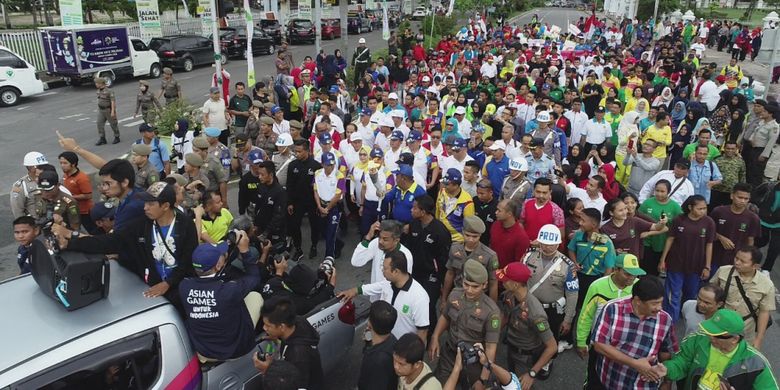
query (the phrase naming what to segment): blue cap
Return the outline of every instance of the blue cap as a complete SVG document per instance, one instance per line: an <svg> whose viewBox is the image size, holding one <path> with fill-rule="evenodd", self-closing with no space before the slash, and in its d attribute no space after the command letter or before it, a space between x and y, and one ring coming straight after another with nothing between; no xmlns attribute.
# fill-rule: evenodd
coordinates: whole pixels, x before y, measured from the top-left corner
<svg viewBox="0 0 780 390"><path fill-rule="evenodd" d="M248 161L253 164L258 164L263 162L263 156L261 150L255 149L250 151L247 157Z"/></svg>
<svg viewBox="0 0 780 390"><path fill-rule="evenodd" d="M384 153L381 149L377 148L373 148L370 153L370 157L372 158L379 157L381 158L384 157Z"/></svg>
<svg viewBox="0 0 780 390"><path fill-rule="evenodd" d="M90 218L95 221L106 218L113 218L115 215L116 208L113 203L109 202L99 202L94 204L94 205L90 211Z"/></svg>
<svg viewBox="0 0 780 390"><path fill-rule="evenodd" d="M404 135L402 131L398 130L394 130L391 134L389 138L391 140L402 140L404 139Z"/></svg>
<svg viewBox="0 0 780 390"><path fill-rule="evenodd" d="M363 108L360 112L361 115L371 116L372 114L370 109L368 108Z"/></svg>
<svg viewBox="0 0 780 390"><path fill-rule="evenodd" d="M332 136L328 133L327 132L319 135L318 138L320 144L331 144L332 142Z"/></svg>
<svg viewBox="0 0 780 390"><path fill-rule="evenodd" d="M459 137L457 137L453 140L452 147L452 148L456 149L463 148L467 147L467 140Z"/></svg>
<svg viewBox="0 0 780 390"><path fill-rule="evenodd" d="M407 138L407 142L413 142L422 140L422 135L419 131L415 130L411 130L408 137Z"/></svg>
<svg viewBox="0 0 780 390"><path fill-rule="evenodd" d="M281 111L282 109L278 106L273 106L271 109L271 113L273 114L277 114L276 113Z"/></svg>
<svg viewBox="0 0 780 390"><path fill-rule="evenodd" d="M213 127L208 127L204 129L204 132L207 136L212 137L219 137L221 133L221 130L217 128Z"/></svg>
<svg viewBox="0 0 780 390"><path fill-rule="evenodd" d="M222 255L226 254L228 251L228 242L223 242L217 245L206 243L201 244L192 252L192 263L194 268L199 271L204 272L213 268L217 263Z"/></svg>
<svg viewBox="0 0 780 390"><path fill-rule="evenodd" d="M329 93L334 94L339 92L339 87L336 85L331 85L329 89Z"/></svg>
<svg viewBox="0 0 780 390"><path fill-rule="evenodd" d="M336 162L336 158L334 154L330 152L324 152L321 157L322 165L334 165Z"/></svg>
<svg viewBox="0 0 780 390"><path fill-rule="evenodd" d="M449 168L444 176L442 180L443 183L448 184L448 183L461 184L462 182L462 175L460 171L458 169L454 168Z"/></svg>
<svg viewBox="0 0 780 390"><path fill-rule="evenodd" d="M398 169L392 172L392 173L398 175L402 175L410 177L413 177L413 171L411 166L406 164L402 164L398 165Z"/></svg>
<svg viewBox="0 0 780 390"><path fill-rule="evenodd" d="M139 127L139 132L150 132L154 131L154 127L146 123L142 123Z"/></svg>

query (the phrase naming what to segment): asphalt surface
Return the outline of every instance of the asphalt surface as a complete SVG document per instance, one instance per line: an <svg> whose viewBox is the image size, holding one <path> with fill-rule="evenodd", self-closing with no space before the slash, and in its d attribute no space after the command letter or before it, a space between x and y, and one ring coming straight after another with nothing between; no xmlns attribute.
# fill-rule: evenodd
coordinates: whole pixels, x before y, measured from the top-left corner
<svg viewBox="0 0 780 390"><path fill-rule="evenodd" d="M123 141L120 145L96 147L91 146L96 139L94 103L94 89L86 87L66 87L47 91L47 95L26 100L16 107L0 109L0 142L5 146L0 161L0 177L3 197L0 201L0 226L10 226L11 217L6 196L11 185L24 171L21 165L22 155L31 150L38 150L53 159L61 152L53 132L58 128L65 136L74 137L85 146L107 158L123 155L131 142L137 138L138 119L129 118L134 109L137 80L118 81L114 88L119 102L118 111ZM556 358L551 377L545 381L536 381L533 389L573 389L580 388L584 378L585 363L570 349ZM359 268L352 267L349 262L352 250L359 242L356 224L350 223L349 228L341 235L346 244L341 258L335 262L338 273L337 292L370 280L370 265ZM355 341L350 352L339 369L326 375L326 389L341 390L354 388L362 359L362 327L356 332ZM182 82L184 93L188 100L197 104L205 100L213 69L209 66L197 68L191 73L178 73L176 77ZM522 24L529 22L535 12L541 21L557 25L565 30L568 21L574 22L586 13L572 9L542 8L509 20ZM11 234L0 235L0 281L19 272L15 261L16 247ZM777 325L769 329L762 349L770 362L776 375L780 374L777 368L780 363L780 332ZM254 59L258 79L264 75L274 73L273 56L261 56ZM232 82L245 78L245 63L241 60L233 60L225 67L233 76ZM368 47L374 50L386 47L380 31L361 35L366 38ZM306 55L314 55L314 45L292 46L293 58L299 62ZM340 46L340 41L323 41L322 47L329 53ZM234 211L237 207L237 192L231 189L228 201ZM303 224L304 249L309 247L308 224ZM505 348L499 346L498 363L505 364ZM303 260L314 267L321 258ZM780 282L780 276L776 270L772 279ZM351 46L359 36L349 36ZM321 256L325 249L320 241L319 249Z"/></svg>

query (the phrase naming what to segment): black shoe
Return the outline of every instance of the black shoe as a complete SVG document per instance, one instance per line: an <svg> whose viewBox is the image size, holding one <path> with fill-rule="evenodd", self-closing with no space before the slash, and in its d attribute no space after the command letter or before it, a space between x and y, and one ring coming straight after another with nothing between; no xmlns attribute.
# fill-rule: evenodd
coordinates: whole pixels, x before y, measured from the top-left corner
<svg viewBox="0 0 780 390"><path fill-rule="evenodd" d="M117 144L121 142L119 137L115 137L113 141L112 140L112 144Z"/></svg>
<svg viewBox="0 0 780 390"><path fill-rule="evenodd" d="M317 257L317 250L316 246L311 246L309 253L309 259L313 259Z"/></svg>
<svg viewBox="0 0 780 390"><path fill-rule="evenodd" d="M299 262L303 260L304 255L303 251L299 248L295 248L292 257L292 259L296 261L297 262Z"/></svg>
<svg viewBox="0 0 780 390"><path fill-rule="evenodd" d="M552 366L552 361L550 361L547 366L547 369L543 368L541 369L537 375L537 377L541 380L545 380L549 378L551 374Z"/></svg>
<svg viewBox="0 0 780 390"><path fill-rule="evenodd" d="M334 258L337 259L341 257L343 246L344 248L344 242L340 240L337 240L336 242L334 254Z"/></svg>
<svg viewBox="0 0 780 390"><path fill-rule="evenodd" d="M94 145L98 146L107 144L107 142L105 138L103 137L101 137L97 143Z"/></svg>

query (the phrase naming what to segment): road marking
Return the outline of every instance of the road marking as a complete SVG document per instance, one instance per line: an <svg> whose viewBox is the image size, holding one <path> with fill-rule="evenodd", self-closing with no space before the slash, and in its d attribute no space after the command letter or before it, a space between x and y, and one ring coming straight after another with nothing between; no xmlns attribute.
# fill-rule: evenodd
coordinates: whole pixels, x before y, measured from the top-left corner
<svg viewBox="0 0 780 390"><path fill-rule="evenodd" d="M57 91L53 91L51 92L42 93L38 95L36 96L47 96L57 94L59 93Z"/></svg>
<svg viewBox="0 0 780 390"><path fill-rule="evenodd" d="M17 108L18 111L24 110L30 108L29 104L28 106L22 106Z"/></svg>
<svg viewBox="0 0 780 390"><path fill-rule="evenodd" d="M124 125L126 127L133 127L140 124L144 123L144 121L143 119L135 121L131 122L130 122Z"/></svg>
<svg viewBox="0 0 780 390"><path fill-rule="evenodd" d="M78 117L84 115L80 113L77 114L75 114L67 116L59 117L58 119L62 120L67 119Z"/></svg>
<svg viewBox="0 0 780 390"><path fill-rule="evenodd" d="M85 118L81 118L76 121L83 121L91 119L88 117L83 117Z"/></svg>
<svg viewBox="0 0 780 390"><path fill-rule="evenodd" d="M119 123L124 122L135 118L131 116L132 117L128 117L118 120Z"/></svg>

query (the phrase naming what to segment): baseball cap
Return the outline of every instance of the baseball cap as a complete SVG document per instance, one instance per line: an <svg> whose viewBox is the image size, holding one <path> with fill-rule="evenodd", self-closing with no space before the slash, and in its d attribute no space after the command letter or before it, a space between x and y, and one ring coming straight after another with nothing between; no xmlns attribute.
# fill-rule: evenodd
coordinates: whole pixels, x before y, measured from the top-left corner
<svg viewBox="0 0 780 390"><path fill-rule="evenodd" d="M44 191L49 191L55 188L58 184L59 178L57 172L53 170L46 170L41 173L38 178L38 188Z"/></svg>
<svg viewBox="0 0 780 390"><path fill-rule="evenodd" d="M389 138L391 140L402 140L404 139L404 135L402 131L398 130L394 130L391 134Z"/></svg>
<svg viewBox="0 0 780 390"><path fill-rule="evenodd" d="M372 114L370 109L369 108L365 108L360 111L360 115L371 116Z"/></svg>
<svg viewBox="0 0 780 390"><path fill-rule="evenodd" d="M355 132L350 135L350 142L361 141L363 141L363 138L361 134L357 132Z"/></svg>
<svg viewBox="0 0 780 390"><path fill-rule="evenodd" d="M595 112L598 113L605 113L605 108L602 106L600 106L596 108Z"/></svg>
<svg viewBox="0 0 780 390"><path fill-rule="evenodd" d="M406 164L399 164L397 169L392 172L393 174L406 176L409 177L413 177L413 171L411 166Z"/></svg>
<svg viewBox="0 0 780 390"><path fill-rule="evenodd" d="M271 108L271 112L272 114L276 114L278 112L282 111L282 110L279 106L275 106Z"/></svg>
<svg viewBox="0 0 780 390"><path fill-rule="evenodd" d="M384 152L381 149L377 148L373 148L370 153L370 157L373 158L378 157L382 158L384 156Z"/></svg>
<svg viewBox="0 0 780 390"><path fill-rule="evenodd" d="M466 108L463 106L459 106L455 109L454 114L458 115L462 115L466 114Z"/></svg>
<svg viewBox="0 0 780 390"><path fill-rule="evenodd" d="M292 136L288 133L283 133L278 136L276 143L275 144L275 145L281 147L288 147L293 145L293 143Z"/></svg>
<svg viewBox="0 0 780 390"><path fill-rule="evenodd" d="M395 123L393 122L391 118L385 115L385 116L382 117L379 122L379 126L385 127L389 127L393 128L395 127Z"/></svg>
<svg viewBox="0 0 780 390"><path fill-rule="evenodd" d="M332 136L328 133L326 132L319 135L318 138L320 144L331 144L332 142Z"/></svg>
<svg viewBox="0 0 780 390"><path fill-rule="evenodd" d="M250 151L247 157L248 161L253 164L258 164L263 162L263 158L262 153L260 150L255 149L255 150Z"/></svg>
<svg viewBox="0 0 780 390"><path fill-rule="evenodd" d="M154 131L154 127L146 123L141 123L143 124L139 125L139 132L150 132Z"/></svg>
<svg viewBox="0 0 780 390"><path fill-rule="evenodd" d="M728 309L720 309L709 319L701 322L699 326L702 332L710 336L737 335L742 335L744 332L744 322L740 315L735 311Z"/></svg>
<svg viewBox="0 0 780 390"><path fill-rule="evenodd" d="M94 221L106 218L113 218L115 214L116 210L113 203L109 202L99 202L94 205L90 211L90 218Z"/></svg>
<svg viewBox="0 0 780 390"><path fill-rule="evenodd" d="M145 191L138 194L138 198L146 202L156 201L162 203L168 202L172 206L175 202L176 198L176 194L173 186L163 181L153 183L153 184Z"/></svg>
<svg viewBox="0 0 780 390"><path fill-rule="evenodd" d="M721 83L724 83L726 81L726 77L723 75L718 75L716 78L717 81Z"/></svg>
<svg viewBox="0 0 780 390"><path fill-rule="evenodd" d="M338 93L339 91L339 87L336 85L331 85L329 89L329 93L332 94Z"/></svg>
<svg viewBox="0 0 780 390"><path fill-rule="evenodd" d="M452 148L455 149L465 148L467 145L467 140L457 137L453 140L452 141Z"/></svg>
<svg viewBox="0 0 780 390"><path fill-rule="evenodd" d="M322 165L334 165L336 161L335 155L333 153L329 152L324 152L321 157Z"/></svg>
<svg viewBox="0 0 780 390"><path fill-rule="evenodd" d="M220 91L221 90L217 87L210 87L209 92L210 94L219 93Z"/></svg>
<svg viewBox="0 0 780 390"><path fill-rule="evenodd" d="M623 253L616 257L615 265L617 268L621 268L626 272L632 275L637 276L641 276L647 274L639 265L639 261L637 257L632 254Z"/></svg>
<svg viewBox="0 0 780 390"><path fill-rule="evenodd" d="M388 95L388 99L391 99L398 100L398 95L394 92L393 92Z"/></svg>
<svg viewBox="0 0 780 390"><path fill-rule="evenodd" d="M41 165L48 164L48 159L41 153L36 151L32 151L27 153L24 157L23 161L23 165L28 167Z"/></svg>
<svg viewBox="0 0 780 390"><path fill-rule="evenodd" d="M220 258L228 252L228 243L223 241L221 244L215 244L205 243L198 245L192 254L192 263L194 268L199 271L204 272L213 268L218 262Z"/></svg>
<svg viewBox="0 0 780 390"><path fill-rule="evenodd" d="M523 158L514 158L509 161L509 169L512 170L522 171L527 172L529 169L527 160Z"/></svg>
<svg viewBox="0 0 780 390"><path fill-rule="evenodd" d="M675 166L679 166L680 168L689 169L690 167L690 162L688 159L684 158L681 158L675 162Z"/></svg>
<svg viewBox="0 0 780 390"><path fill-rule="evenodd" d="M556 226L552 224L546 224L540 229L537 240L539 243L547 245L557 245L562 242L561 238L560 229Z"/></svg>
<svg viewBox="0 0 780 390"><path fill-rule="evenodd" d="M506 145L503 140L497 140L499 141L495 141L489 148L491 150L500 150L498 149L504 150L506 149Z"/></svg>
<svg viewBox="0 0 780 390"><path fill-rule="evenodd" d="M424 76L421 81L424 82L430 82L431 80L429 76Z"/></svg>
<svg viewBox="0 0 780 390"><path fill-rule="evenodd" d="M517 261L518 262L512 262L504 267L495 271L496 279L501 282L512 281L522 283L527 283L531 276L531 271L526 265L521 262Z"/></svg>
<svg viewBox="0 0 780 390"><path fill-rule="evenodd" d="M400 109L395 109L397 110L392 110L390 114L391 117L397 117L401 118L405 117L406 113L405 111Z"/></svg>
<svg viewBox="0 0 780 390"><path fill-rule="evenodd" d="M419 131L415 130L411 130L409 133L409 134L406 141L409 142L413 142L422 140L422 135Z"/></svg>
<svg viewBox="0 0 780 390"><path fill-rule="evenodd" d="M408 152L404 152L399 155L399 159L395 162L398 164L405 164L411 166L412 166L414 161L414 156L413 154Z"/></svg>
<svg viewBox="0 0 780 390"><path fill-rule="evenodd" d="M204 132L207 136L212 137L219 137L221 133L221 130L217 128L213 127L208 127L204 129Z"/></svg>
<svg viewBox="0 0 780 390"><path fill-rule="evenodd" d="M446 184L452 183L457 184L461 184L462 182L462 175L460 171L458 169L454 168L449 168L442 179L442 182Z"/></svg>

